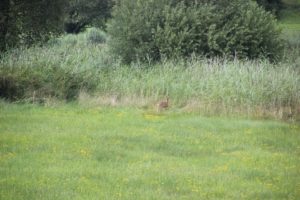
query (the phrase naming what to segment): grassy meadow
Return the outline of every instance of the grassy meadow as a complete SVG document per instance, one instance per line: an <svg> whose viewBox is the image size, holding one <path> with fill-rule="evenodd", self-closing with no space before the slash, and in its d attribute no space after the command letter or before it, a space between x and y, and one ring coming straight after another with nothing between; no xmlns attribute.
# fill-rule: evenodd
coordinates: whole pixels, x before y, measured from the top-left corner
<svg viewBox="0 0 300 200"><path fill-rule="evenodd" d="M25 104L9 104L2 102L0 106L0 199L12 200L25 199L137 199L289 199L299 199L300 195L300 148L300 126L295 124L287 124L282 122L239 119L204 117L197 114L178 112L172 109L159 113L149 109L142 109L123 107L112 108L102 107L85 107L74 104L60 105L49 107Z"/></svg>
<svg viewBox="0 0 300 200"><path fill-rule="evenodd" d="M300 29L299 0L284 0L284 7L279 16L279 24L282 28L282 38L285 42L283 57L279 62L271 62L264 58L253 60L246 60L222 58L197 58L164 60L155 62L125 64L111 54L106 41L111 38L102 31L95 28L88 28L86 32L75 35L64 35L59 38L53 38L47 44L24 48L13 49L0 55L0 200L32 200L105 199L110 200L155 199L204 199L249 199L300 200ZM169 109L157 111L156 104L167 97L170 99Z"/></svg>

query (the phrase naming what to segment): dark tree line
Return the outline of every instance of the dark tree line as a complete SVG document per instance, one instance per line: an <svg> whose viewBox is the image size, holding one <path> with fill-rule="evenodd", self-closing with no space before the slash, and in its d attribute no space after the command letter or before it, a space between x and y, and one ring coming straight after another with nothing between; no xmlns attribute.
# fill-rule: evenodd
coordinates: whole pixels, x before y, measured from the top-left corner
<svg viewBox="0 0 300 200"><path fill-rule="evenodd" d="M111 16L111 11L114 5L122 0L0 0L0 52L8 48L22 45L29 46L38 42L45 42L51 37L58 35L64 32L71 33L78 33L84 30L88 26L95 26L105 28L106 22ZM260 5L271 11L280 9L281 0L256 0ZM172 0L175 2L183 1L188 4L194 1L184 0ZM200 1L209 1L221 2L224 0L197 0Z"/></svg>
<svg viewBox="0 0 300 200"><path fill-rule="evenodd" d="M107 20L107 19L111 17L111 10L114 4L115 3L111 0L95 0L91 1L83 0L72 0L74 1L70 1L69 6L67 10L67 17L65 23L65 31L68 33L78 33L82 31L86 26L91 25L103 28L105 28L105 24Z"/></svg>
<svg viewBox="0 0 300 200"><path fill-rule="evenodd" d="M278 14L278 12L282 7L282 0L256 0L258 4L265 8L268 11L270 11L274 13L274 14Z"/></svg>
<svg viewBox="0 0 300 200"><path fill-rule="evenodd" d="M41 42L45 41L52 35L60 34L63 30L64 13L64 9L67 5L65 0L5 0L1 2L1 15L0 13L1 21L1 34L1 50L5 50L6 48L11 47L22 45L29 45L36 42Z"/></svg>
<svg viewBox="0 0 300 200"><path fill-rule="evenodd" d="M58 35L64 32L71 33L78 33L83 30L87 26L91 25L100 27L104 27L107 19L110 17L110 12L113 5L113 0L36 0L1 0L0 5L0 52L8 48L22 45L29 46L35 43L48 41L47 40L51 37Z"/></svg>
<svg viewBox="0 0 300 200"><path fill-rule="evenodd" d="M8 12L9 10L10 4L9 0L2 0L2 2L0 4L0 51L3 51L5 48L5 39L8 32L8 22L9 16Z"/></svg>

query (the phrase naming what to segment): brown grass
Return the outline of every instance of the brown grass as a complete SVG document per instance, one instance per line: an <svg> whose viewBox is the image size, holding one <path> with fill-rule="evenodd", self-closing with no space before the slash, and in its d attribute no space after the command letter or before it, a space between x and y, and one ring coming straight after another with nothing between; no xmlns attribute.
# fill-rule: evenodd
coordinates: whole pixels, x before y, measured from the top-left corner
<svg viewBox="0 0 300 200"><path fill-rule="evenodd" d="M258 105L251 106L247 105L246 106L240 105L226 105L221 103L213 102L205 102L195 99L191 99L184 104L168 106L168 111L176 111L192 113L197 113L208 116L223 116L234 117L238 116L242 117L264 119L272 119L288 121L300 122L300 106L297 107L283 106L280 107L276 106L269 107ZM121 107L125 106L134 107L145 109L152 112L161 112L166 110L166 106L165 108L160 107L160 103L165 102L160 100L152 98L138 97L123 97L115 94L109 95L96 95L92 96L84 92L81 92L78 99L79 104L83 106L92 107L102 106Z"/></svg>

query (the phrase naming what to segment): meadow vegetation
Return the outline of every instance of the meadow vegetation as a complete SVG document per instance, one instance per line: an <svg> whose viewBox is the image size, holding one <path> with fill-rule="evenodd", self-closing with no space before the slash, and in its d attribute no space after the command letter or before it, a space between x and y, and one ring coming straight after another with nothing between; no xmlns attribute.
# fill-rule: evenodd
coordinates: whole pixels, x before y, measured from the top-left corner
<svg viewBox="0 0 300 200"><path fill-rule="evenodd" d="M122 3L114 9L113 19L109 25L108 34L96 28L89 28L85 32L75 35L64 35L58 38L53 38L43 45L37 45L29 48L23 47L9 50L1 54L0 63L0 97L10 101L39 103L48 104L53 99L65 101L79 101L96 105L127 105L151 108L157 101L169 96L173 108L209 114L228 115L241 115L251 117L270 117L278 119L299 120L300 104L300 35L298 30L286 26L297 26L296 18L286 16L293 16L293 8L298 3L290 1L284 2L285 7L280 13L280 24L283 29L279 39L275 18L251 2L245 3L241 1L232 2L225 7L224 11L217 15L213 15L223 4L207 4L203 7L188 1L161 1L158 5L149 0L146 5L127 0ZM125 11L132 7L137 16L141 11L150 23L145 25L144 19L130 15ZM247 18L240 18L248 4L252 8L247 11ZM270 55L275 55L280 54L280 59L270 60ZM214 22L230 17L213 27ZM156 12L148 12L147 7L153 8ZM288 20L294 19L293 23L288 24ZM222 30L222 24L226 24L226 28ZM182 17L189 13L188 18ZM206 30L202 27L211 27ZM266 50L269 54L263 54ZM232 35L230 31L236 33ZM198 40L202 42L192 42Z"/></svg>
<svg viewBox="0 0 300 200"><path fill-rule="evenodd" d="M85 0L71 1L71 9L80 9L76 15L70 10L67 23L71 24L72 32L87 28L84 32L53 37L44 44L37 43L0 52L0 200L37 199L153 199L287 199L296 200L300 198L300 42L300 18L296 9L300 0L283 0L283 7L276 11L282 33L278 28L275 18L252 2L224 0L206 4L204 8L190 6L195 1L181 0L154 0L94 1L86 7ZM107 2L113 2L122 7L114 8L113 19L108 27L108 33L97 28L88 26L98 22L92 21L96 5L104 9L102 2L111 9L112 4ZM22 4L13 11L20 12L19 24L10 23L18 32L11 32L15 38L25 25L25 39L33 29L26 25L36 22L23 17L27 10L22 10ZM258 0L259 3L271 11L278 8L280 1ZM169 97L168 108L157 109L158 103ZM105 22L110 16L110 9L99 23L106 28ZM218 13L217 2L229 5ZM146 5L157 9L144 9ZM43 28L36 36L43 35ZM38 5L45 5L48 1L44 1ZM249 10L244 17L246 6ZM0 49L8 45L1 44ZM68 1L56 0L63 3Z"/></svg>
<svg viewBox="0 0 300 200"><path fill-rule="evenodd" d="M300 142L300 126L281 122L248 120L240 119L208 118L195 114L189 114L172 110L158 114L149 110L124 107L111 108L105 107L90 107L71 104L46 107L30 104L11 104L0 102L0 199L10 200L37 199L78 199L150 199L196 199L272 199L276 200L286 199L297 200L300 195L299 191L300 173Z"/></svg>
<svg viewBox="0 0 300 200"><path fill-rule="evenodd" d="M249 116L284 118L295 118L299 114L300 96L300 66L298 41L289 41L290 49L286 48L286 59L276 64L265 59L255 60L246 60L219 58L210 59L192 56L188 59L175 59L152 63L136 62L129 65L123 64L120 60L111 55L105 42L107 38L105 33L94 28L78 35L68 35L61 38L51 40L48 44L42 47L37 46L29 49L16 49L4 54L0 62L1 96L16 101L38 102L43 103L48 99L54 98L64 100L75 100L80 96L86 95L95 102L95 98L100 97L108 99L115 97L119 104L124 105L129 104L148 107L154 105L159 99L169 96L173 107L182 108L207 113L232 114L237 113ZM98 104L105 102L100 100Z"/></svg>
<svg viewBox="0 0 300 200"><path fill-rule="evenodd" d="M299 13L300 5L300 1L298 0L283 0L283 7L280 12L278 17L279 17L281 25L285 30L300 31L300 11Z"/></svg>

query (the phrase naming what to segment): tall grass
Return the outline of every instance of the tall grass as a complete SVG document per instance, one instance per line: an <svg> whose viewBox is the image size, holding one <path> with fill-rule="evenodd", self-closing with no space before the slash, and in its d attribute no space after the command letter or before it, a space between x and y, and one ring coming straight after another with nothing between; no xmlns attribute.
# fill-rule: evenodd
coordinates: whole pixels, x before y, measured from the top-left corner
<svg viewBox="0 0 300 200"><path fill-rule="evenodd" d="M275 66L265 61L245 61L205 60L194 59L187 62L183 61L168 61L149 67L137 64L115 70L111 70L105 74L101 74L100 78L104 84L99 84L96 91L102 94L116 94L120 97L136 96L154 100L169 96L173 104L177 107L191 107L190 109L202 108L206 107L220 109L215 112L226 111L233 111L234 109L243 107L243 113L246 107L250 113L254 113L259 108L265 111L270 110L281 113L280 109L285 107L290 109L286 115L290 115L297 110L300 104L300 73L299 68L293 68L292 66L283 64L279 66Z"/></svg>
<svg viewBox="0 0 300 200"><path fill-rule="evenodd" d="M83 90L89 96L98 97L100 103L101 99L113 97L115 101L121 104L138 104L142 100L144 106L151 106L156 101L169 95L173 107L217 113L233 113L237 112L252 115L258 112L264 116L266 112L273 116L280 117L298 115L300 104L300 73L299 60L296 55L294 61L287 59L283 63L273 64L265 60L248 61L219 59L192 58L188 60L170 60L157 63L135 63L131 65L123 65L115 58L110 55L106 44L91 42L91 40L100 41L95 30L75 36L71 35L50 41L48 45L41 47L35 47L28 49L16 49L3 56L0 61L0 86L1 96L12 100L27 99L31 100L48 98L71 99L76 99ZM101 38L107 36L99 34Z"/></svg>
<svg viewBox="0 0 300 200"><path fill-rule="evenodd" d="M103 38L102 32L97 36L93 30L86 33L77 35L68 35L61 38L51 40L48 44L42 47L37 46L29 49L15 49L3 55L0 61L0 76L1 80L0 91L2 96L13 100L32 97L34 94L40 97L56 97L62 99L74 99L82 88L92 90L98 83L97 75L93 73L101 68L106 68L110 67L112 63L117 63L106 53L106 49L102 44Z"/></svg>

